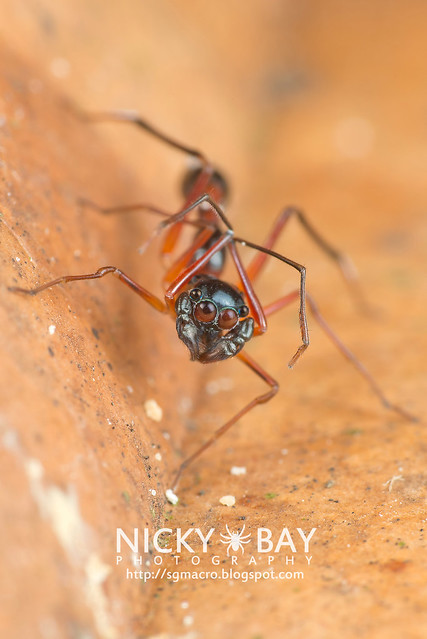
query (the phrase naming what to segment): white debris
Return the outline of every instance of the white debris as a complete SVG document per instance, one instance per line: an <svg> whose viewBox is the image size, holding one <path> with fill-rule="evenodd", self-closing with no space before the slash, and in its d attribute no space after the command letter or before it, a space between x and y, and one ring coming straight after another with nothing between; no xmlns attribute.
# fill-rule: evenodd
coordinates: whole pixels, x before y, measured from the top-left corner
<svg viewBox="0 0 427 639"><path fill-rule="evenodd" d="M150 492L152 496L155 496L156 495L156 491L155 489L151 489Z"/></svg>
<svg viewBox="0 0 427 639"><path fill-rule="evenodd" d="M162 408L160 407L155 399L147 399L144 404L144 409L147 416L154 421L159 422L162 420L163 412Z"/></svg>
<svg viewBox="0 0 427 639"><path fill-rule="evenodd" d="M384 483L383 482L383 486L386 487L388 486L388 491L391 492L393 488L393 484L397 481L404 481L404 477L401 475L395 475Z"/></svg>
<svg viewBox="0 0 427 639"><path fill-rule="evenodd" d="M184 626L188 627L192 625L194 620L192 616L191 615L187 615L183 618L183 622Z"/></svg>
<svg viewBox="0 0 427 639"><path fill-rule="evenodd" d="M223 505L229 507L231 507L235 505L236 501L235 497L231 495L225 495L219 499L219 502Z"/></svg>
<svg viewBox="0 0 427 639"><path fill-rule="evenodd" d="M246 467L233 466L230 470L230 472L231 474L236 476L245 475L247 471L246 472Z"/></svg>
<svg viewBox="0 0 427 639"><path fill-rule="evenodd" d="M172 489L167 489L165 494L167 499L172 505L176 505L177 504L179 500L178 496L174 493Z"/></svg>
<svg viewBox="0 0 427 639"><path fill-rule="evenodd" d="M50 335L53 335L54 334L56 330L56 326L52 324L52 325L49 326L48 330Z"/></svg>
<svg viewBox="0 0 427 639"><path fill-rule="evenodd" d="M157 452L154 456L157 461L161 461L162 459L161 453Z"/></svg>

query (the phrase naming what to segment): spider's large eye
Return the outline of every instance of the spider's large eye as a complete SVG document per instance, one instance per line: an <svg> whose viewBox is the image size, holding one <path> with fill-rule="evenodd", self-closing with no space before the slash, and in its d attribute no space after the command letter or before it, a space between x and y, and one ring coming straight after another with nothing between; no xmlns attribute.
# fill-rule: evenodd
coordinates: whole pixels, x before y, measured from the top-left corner
<svg viewBox="0 0 427 639"><path fill-rule="evenodd" d="M202 296L202 292L200 289L196 288L195 288L191 290L190 290L189 294L190 298L194 301L196 301L200 300Z"/></svg>
<svg viewBox="0 0 427 639"><path fill-rule="evenodd" d="M208 300L198 302L194 311L194 317L199 321L205 323L209 323L216 319L217 309L214 303Z"/></svg>
<svg viewBox="0 0 427 639"><path fill-rule="evenodd" d="M240 318L242 318L246 317L249 313L249 308L245 305L241 307L240 306L238 313Z"/></svg>
<svg viewBox="0 0 427 639"><path fill-rule="evenodd" d="M226 330L233 328L236 324L238 320L238 315L235 310L230 308L225 308L227 309L222 310L219 316L218 321L218 325L221 329Z"/></svg>

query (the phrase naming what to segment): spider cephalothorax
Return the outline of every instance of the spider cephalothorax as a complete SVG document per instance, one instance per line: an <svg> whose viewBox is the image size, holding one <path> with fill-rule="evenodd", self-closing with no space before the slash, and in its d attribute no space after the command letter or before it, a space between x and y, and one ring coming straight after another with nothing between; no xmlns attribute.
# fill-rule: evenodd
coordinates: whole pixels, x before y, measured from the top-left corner
<svg viewBox="0 0 427 639"><path fill-rule="evenodd" d="M234 356L242 349L245 343L252 338L254 330L254 321L251 317L247 317L249 311L240 292L235 288L224 282L208 276L194 278L191 288L180 295L176 302L175 309L177 316L176 324L178 336L190 350L191 359L206 363L223 360Z"/></svg>

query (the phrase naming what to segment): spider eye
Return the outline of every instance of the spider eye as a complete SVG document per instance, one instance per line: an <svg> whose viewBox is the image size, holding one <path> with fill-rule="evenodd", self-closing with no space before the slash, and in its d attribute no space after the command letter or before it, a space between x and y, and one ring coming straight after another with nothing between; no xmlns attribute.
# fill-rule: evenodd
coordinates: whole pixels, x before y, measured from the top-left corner
<svg viewBox="0 0 427 639"><path fill-rule="evenodd" d="M199 321L204 323L208 323L214 321L216 317L217 313L217 309L214 303L208 300L198 302L194 311L194 317Z"/></svg>
<svg viewBox="0 0 427 639"><path fill-rule="evenodd" d="M195 288L191 290L190 290L189 294L190 298L194 301L196 301L200 300L202 296L202 292L200 289L196 288Z"/></svg>
<svg viewBox="0 0 427 639"><path fill-rule="evenodd" d="M249 308L245 305L241 307L240 307L238 311L239 317L242 318L246 317L249 313Z"/></svg>
<svg viewBox="0 0 427 639"><path fill-rule="evenodd" d="M219 316L218 321L218 325L221 329L226 330L233 328L236 324L238 320L238 313L234 309L229 308L222 310Z"/></svg>

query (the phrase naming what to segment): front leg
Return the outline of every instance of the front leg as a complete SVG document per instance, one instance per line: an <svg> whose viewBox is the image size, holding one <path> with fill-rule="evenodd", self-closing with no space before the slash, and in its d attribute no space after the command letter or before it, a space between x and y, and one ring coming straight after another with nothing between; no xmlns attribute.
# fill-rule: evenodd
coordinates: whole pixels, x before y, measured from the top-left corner
<svg viewBox="0 0 427 639"><path fill-rule="evenodd" d="M132 291L136 293L159 312L166 313L169 311L168 307L159 299L132 279L117 267L111 266L106 266L98 269L96 272L82 275L69 275L63 276L31 289L27 289L13 286L8 288L9 291L31 295L35 295L47 289L62 283L66 283L76 281L98 279L110 274L114 275L123 283L129 287Z"/></svg>

